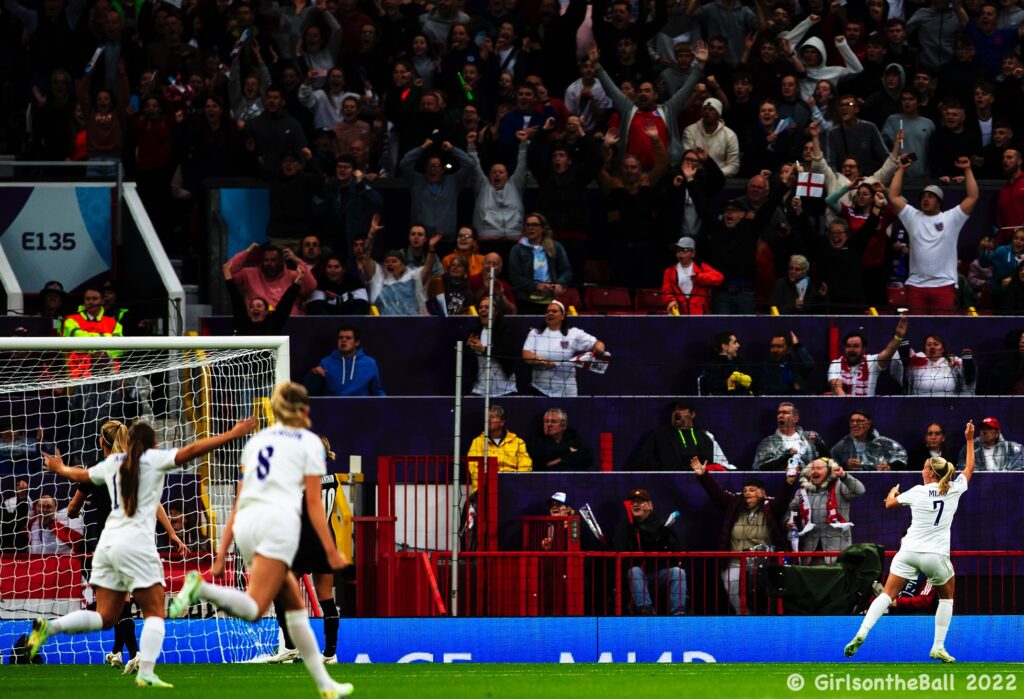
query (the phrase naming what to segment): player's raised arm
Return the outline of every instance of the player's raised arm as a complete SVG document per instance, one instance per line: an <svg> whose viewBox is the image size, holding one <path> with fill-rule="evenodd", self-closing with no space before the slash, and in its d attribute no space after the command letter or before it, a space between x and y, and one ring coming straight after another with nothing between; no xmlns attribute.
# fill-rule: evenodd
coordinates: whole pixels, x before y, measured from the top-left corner
<svg viewBox="0 0 1024 699"><path fill-rule="evenodd" d="M966 447L965 445L965 467L962 473L963 477L968 481L971 479L975 465L974 436L975 427L972 420L968 420L965 430Z"/></svg>
<svg viewBox="0 0 1024 699"><path fill-rule="evenodd" d="M78 483L87 483L91 482L88 469L71 467L64 464L59 450L53 455L42 452L44 460L44 465L46 469L62 477Z"/></svg>
<svg viewBox="0 0 1024 699"><path fill-rule="evenodd" d="M885 508L889 509L897 507L901 505L897 498L900 493L900 487L898 484L892 487L885 500Z"/></svg>
<svg viewBox="0 0 1024 699"><path fill-rule="evenodd" d="M180 465L200 456L204 455L228 443L233 440L244 436L253 430L256 425L256 417L250 417L239 421L228 431L217 435L193 441L178 450L175 457L175 464Z"/></svg>

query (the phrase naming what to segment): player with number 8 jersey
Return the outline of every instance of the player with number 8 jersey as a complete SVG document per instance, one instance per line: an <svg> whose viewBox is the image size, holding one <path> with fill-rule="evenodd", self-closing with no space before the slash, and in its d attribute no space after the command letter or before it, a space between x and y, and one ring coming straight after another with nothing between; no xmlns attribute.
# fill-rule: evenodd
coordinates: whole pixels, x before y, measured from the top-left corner
<svg viewBox="0 0 1024 699"><path fill-rule="evenodd" d="M974 424L969 420L965 428L966 460L964 471L957 478L954 465L941 457L929 458L922 467L923 484L915 486L905 493L900 493L898 484L891 489L885 501L886 510L904 505L911 508L912 518L911 524L891 564L884 591L872 602L856 635L845 647L844 654L849 658L855 654L878 619L887 612L893 601L910 580L916 580L919 573L924 573L938 592L939 600L935 618L935 631L930 657L945 663L956 662L943 646L952 619L955 576L950 557L950 529L962 494L966 492L974 469Z"/></svg>
<svg viewBox="0 0 1024 699"><path fill-rule="evenodd" d="M309 673L318 687L322 699L333 699L350 695L354 689L350 683L335 683L325 669L316 638L310 626L297 580L290 570L300 541L302 504L305 500L312 526L327 554L329 566L336 570L349 563L337 549L329 532L320 493L320 479L326 473L324 445L310 429L308 393L302 385L292 382L277 385L270 401L276 424L260 431L249 440L242 454L243 473L234 507L219 545L211 576L216 577L223 574L228 547L235 542L249 571L249 586L246 592L205 582L198 572L189 573L179 594L171 601L170 617L181 617L198 599L211 601L230 615L253 622L257 621L275 600L284 606L286 626Z"/></svg>

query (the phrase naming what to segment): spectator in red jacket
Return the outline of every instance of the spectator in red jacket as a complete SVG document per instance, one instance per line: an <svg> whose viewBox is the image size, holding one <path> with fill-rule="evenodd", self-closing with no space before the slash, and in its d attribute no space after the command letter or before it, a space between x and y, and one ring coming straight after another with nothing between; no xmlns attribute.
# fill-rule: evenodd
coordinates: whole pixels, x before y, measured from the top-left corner
<svg viewBox="0 0 1024 699"><path fill-rule="evenodd" d="M677 311L679 315L703 315L709 312L711 289L721 285L724 280L723 275L708 264L701 265L695 261L695 240L687 235L678 239L674 246L677 264L664 270L661 292L666 300L666 307L669 312Z"/></svg>

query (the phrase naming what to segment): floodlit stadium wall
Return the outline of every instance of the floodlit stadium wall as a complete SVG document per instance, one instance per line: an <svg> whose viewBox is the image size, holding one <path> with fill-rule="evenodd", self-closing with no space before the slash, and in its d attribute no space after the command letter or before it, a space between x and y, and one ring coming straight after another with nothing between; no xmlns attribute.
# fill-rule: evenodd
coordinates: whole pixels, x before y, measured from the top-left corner
<svg viewBox="0 0 1024 699"><path fill-rule="evenodd" d="M650 618L584 618L480 619L341 619L337 656L340 663L377 663L448 662L519 663L840 662L844 643L856 632L860 617ZM1024 662L1024 616L954 616L946 644L961 662ZM935 623L931 614L911 617L884 617L849 668L854 669L863 662L926 662ZM200 648L195 638L212 638L223 631L224 620L169 620L160 663L225 663L220 647ZM47 657L47 662L101 663L114 635L112 631L76 637L76 650L61 657ZM0 647L9 648L19 634L28 632L29 622L0 622ZM257 632L262 636L276 634L276 620L266 618ZM321 620L311 620L321 645L323 641Z"/></svg>

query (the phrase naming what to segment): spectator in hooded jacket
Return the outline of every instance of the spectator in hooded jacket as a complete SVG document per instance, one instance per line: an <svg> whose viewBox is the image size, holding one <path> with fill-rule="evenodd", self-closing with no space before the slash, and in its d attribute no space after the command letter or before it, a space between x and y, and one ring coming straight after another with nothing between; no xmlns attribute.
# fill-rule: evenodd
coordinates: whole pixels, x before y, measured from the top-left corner
<svg viewBox="0 0 1024 699"><path fill-rule="evenodd" d="M981 421L980 432L980 439L975 441L974 451L975 455L975 462L979 469L990 471L1024 471L1024 446L1016 442L1007 440L1001 433L1001 426L999 420L994 417L986 417ZM961 470L966 462L966 445L961 450L957 461L958 467Z"/></svg>
<svg viewBox="0 0 1024 699"><path fill-rule="evenodd" d="M337 349L325 358L307 375L305 383L311 395L347 396L385 396L376 361L362 352L358 329L348 326L343 326L338 330L337 341Z"/></svg>
<svg viewBox="0 0 1024 699"><path fill-rule="evenodd" d="M725 177L735 177L740 169L740 154L738 138L735 132L727 126L722 118L723 104L712 96L704 100L701 112L702 116L701 120L687 127L684 131L682 139L683 148L687 150L698 148L703 148L719 167Z"/></svg>

